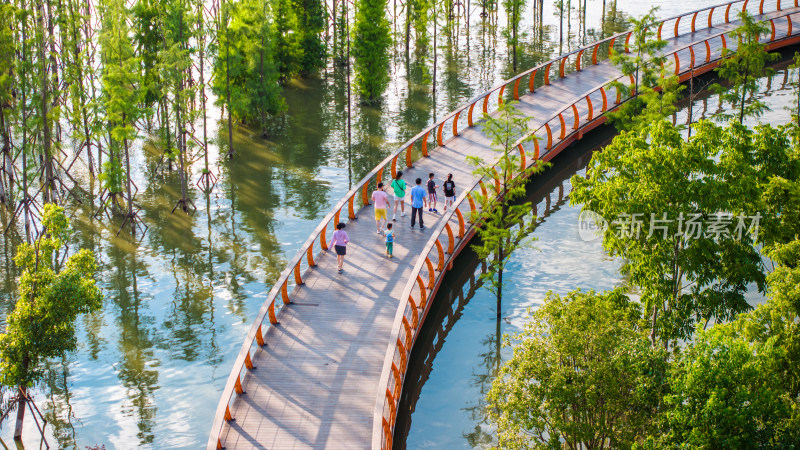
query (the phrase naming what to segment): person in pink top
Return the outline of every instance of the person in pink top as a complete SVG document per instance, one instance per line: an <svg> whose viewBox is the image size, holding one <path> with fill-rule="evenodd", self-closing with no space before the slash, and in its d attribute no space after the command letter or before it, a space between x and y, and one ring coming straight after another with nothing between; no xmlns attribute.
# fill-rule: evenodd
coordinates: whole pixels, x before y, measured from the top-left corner
<svg viewBox="0 0 800 450"><path fill-rule="evenodd" d="M344 230L346 224L340 222L336 225L336 229L333 233L329 248L332 247L335 249L337 255L338 273L342 275L343 271L344 256L346 255L346 248L349 238L347 234Z"/></svg>
<svg viewBox="0 0 800 450"><path fill-rule="evenodd" d="M372 193L372 199L374 206L376 225L378 234L382 233L384 224L387 220L388 194L385 192L383 183L379 182L377 185L377 189Z"/></svg>

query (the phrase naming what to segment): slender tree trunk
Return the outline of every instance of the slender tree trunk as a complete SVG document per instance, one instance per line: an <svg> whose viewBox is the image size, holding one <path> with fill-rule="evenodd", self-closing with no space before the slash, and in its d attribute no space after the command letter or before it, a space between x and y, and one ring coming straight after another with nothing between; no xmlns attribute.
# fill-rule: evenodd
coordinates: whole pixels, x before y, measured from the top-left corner
<svg viewBox="0 0 800 450"><path fill-rule="evenodd" d="M201 0L198 4L198 14L200 41L199 57L200 61L200 72L201 98L203 125L203 143L204 165L205 173L208 173L209 168L207 137L207 114L206 101L204 71L204 64L206 48L205 43L205 35L206 29L204 25L205 21L203 19L203 3Z"/></svg>
<svg viewBox="0 0 800 450"><path fill-rule="evenodd" d="M15 424L14 439L18 441L22 441L22 436L24 420L26 406L27 404L26 395L27 395L25 386L18 386L18 394L19 398L17 408L17 415Z"/></svg>
<svg viewBox="0 0 800 450"><path fill-rule="evenodd" d="M563 30L564 8L564 0L560 0L559 5L559 54L563 54Z"/></svg>
<svg viewBox="0 0 800 450"><path fill-rule="evenodd" d="M129 155L129 149L127 139L126 137L123 141L125 155L126 167L126 180L128 215L128 219L130 222L132 235L135 235L135 222L133 219L134 216L133 211L133 200L131 186L130 160ZM125 114L123 114L123 122L125 119Z"/></svg>
<svg viewBox="0 0 800 450"><path fill-rule="evenodd" d="M22 167L23 189L23 206L24 224L26 235L26 243L31 244L30 219L30 213L28 200L27 141L28 137L27 110L27 74L23 67L22 72L21 94L22 98L21 110L22 116ZM28 44L27 34L28 22L26 18L21 25L22 37L22 60L27 60L27 42ZM23 7L25 6L23 1Z"/></svg>
<svg viewBox="0 0 800 450"><path fill-rule="evenodd" d="M345 8L344 8L347 43L347 52L346 56L347 72L347 137L348 159L348 172L349 188L352 188L351 137L351 84L350 43L351 37L349 25L349 10L347 6L347 0L343 0ZM407 49L408 47L408 36L407 38Z"/></svg>
<svg viewBox="0 0 800 450"><path fill-rule="evenodd" d="M48 118L49 110L49 88L48 84L49 70L47 62L46 49L46 36L44 20L45 11L43 2L40 0L37 2L38 22L38 33L40 34L39 47L39 56L41 63L41 101L42 139L43 156L45 173L44 202L48 203L53 201L53 194L51 190L53 176L51 160L51 132L50 123Z"/></svg>
<svg viewBox="0 0 800 450"><path fill-rule="evenodd" d="M514 0L514 3L512 5L512 32L513 50L513 70L516 74L517 68L517 12L518 4L517 0Z"/></svg>
<svg viewBox="0 0 800 450"><path fill-rule="evenodd" d="M2 151L0 155L2 159L2 171L3 175L0 181L0 186L2 189L2 197L0 200L13 208L12 203L13 171L14 170L13 163L8 163L12 160L10 155L11 151L11 142L9 126L6 122L4 110L4 105L0 105L0 129L3 138Z"/></svg>
<svg viewBox="0 0 800 450"><path fill-rule="evenodd" d="M746 97L746 91L747 93L746 84L748 79L748 75L749 75L747 71L745 71L744 81L742 85L742 95L740 103L740 109L739 120L740 124L743 124L744 112L744 108Z"/></svg>
<svg viewBox="0 0 800 450"><path fill-rule="evenodd" d="M337 21L337 0L333 0L332 13L332 29L333 27L332 34L333 38L332 41L334 62L338 56L338 52L337 29L338 28Z"/></svg>
<svg viewBox="0 0 800 450"><path fill-rule="evenodd" d="M232 116L231 101L230 78L230 66L229 49L230 43L229 38L227 10L226 10L223 15L225 23L224 22L226 39L225 45L226 51L226 104L228 108L228 120L227 124L228 132L228 150L227 157L232 160L234 151L233 144L233 135Z"/></svg>
<svg viewBox="0 0 800 450"><path fill-rule="evenodd" d="M405 49L406 59L408 60L410 52L410 34L411 18L411 14L412 2L420 0L406 0L406 18L405 45Z"/></svg>
<svg viewBox="0 0 800 450"><path fill-rule="evenodd" d="M75 3L71 0L69 6L70 19L73 23L72 28L72 40L73 47L72 49L79 81L78 91L82 120L84 136L84 145L86 150L90 175L94 179L93 160L91 150L91 135L89 131L86 103L86 94L85 87L83 83L84 77L84 72L83 61L80 55L80 51L79 44L80 36L78 32L79 28L76 22L78 20L75 16Z"/></svg>
<svg viewBox="0 0 800 450"><path fill-rule="evenodd" d="M27 405L27 390L25 386L21 385L18 388L18 396L17 415L15 424L14 439L21 442L22 436L25 412L25 409ZM30 361L29 357L27 354L23 356L23 372L27 372Z"/></svg>
<svg viewBox="0 0 800 450"><path fill-rule="evenodd" d="M437 64L438 60L437 43L438 34L437 31L437 16L436 1L434 0L433 3L433 20L434 24L433 47L434 54L433 69L433 82L432 86L433 100L434 106L436 103L436 95L437 73Z"/></svg>

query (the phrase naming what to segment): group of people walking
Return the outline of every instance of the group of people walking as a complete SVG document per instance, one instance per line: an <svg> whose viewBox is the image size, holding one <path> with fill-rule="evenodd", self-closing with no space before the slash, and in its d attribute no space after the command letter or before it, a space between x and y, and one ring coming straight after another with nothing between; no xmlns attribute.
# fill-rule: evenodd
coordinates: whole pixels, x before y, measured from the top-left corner
<svg viewBox="0 0 800 450"><path fill-rule="evenodd" d="M393 246L395 239L393 227L393 222L397 221L397 210L400 209L400 217L405 217L405 198L408 185L402 178L404 173L400 170L387 188L383 182L379 182L371 197L374 206L377 234L383 234L388 258L393 258ZM442 188L445 196L444 211L453 206L455 199L455 185L452 174L448 174L447 179L442 186L436 185L434 173L429 173L427 184L423 187L421 178L416 178L414 187L410 188L411 206L411 213L410 228L414 229L418 220L420 230L424 230L423 209L427 207L429 212L438 214L438 208L437 189ZM334 249L337 255L338 273L343 273L344 256L346 255L346 248L349 238L345 230L345 224L341 222L336 225L329 247ZM394 207L391 221L388 220L388 212L390 205Z"/></svg>

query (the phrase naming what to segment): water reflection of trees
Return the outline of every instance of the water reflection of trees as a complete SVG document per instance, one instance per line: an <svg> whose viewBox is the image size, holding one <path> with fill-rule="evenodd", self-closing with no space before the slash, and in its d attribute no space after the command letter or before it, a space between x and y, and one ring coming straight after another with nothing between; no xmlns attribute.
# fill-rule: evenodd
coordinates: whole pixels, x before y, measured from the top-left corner
<svg viewBox="0 0 800 450"><path fill-rule="evenodd" d="M65 356L59 361L46 361L44 367L45 376L43 381L47 388L46 398L42 405L45 419L50 427L47 434L52 434L57 443L57 448L75 448L77 436L73 422L79 420L75 415L71 402L72 396L68 381L71 361Z"/></svg>
<svg viewBox="0 0 800 450"><path fill-rule="evenodd" d="M107 252L111 263L117 269L112 278L114 293L111 297L115 303L117 315L116 324L119 338L117 345L120 361L116 367L117 375L126 391L130 404L122 408L124 412L135 416L138 430L137 435L140 445L154 442L153 429L156 417L156 406L153 397L155 392L159 387L159 373L157 369L160 364L154 353L154 348L160 340L156 318L148 313L147 300L151 299L150 295L143 299L138 286L139 273L146 273L147 268L134 254L130 255L125 250L115 246Z"/></svg>
<svg viewBox="0 0 800 450"><path fill-rule="evenodd" d="M295 82L284 91L284 95L290 108L285 127L280 134L276 134L269 142L271 148L280 156L282 168L276 178L280 180L285 189L282 206L294 208L303 219L310 220L316 219L327 212L330 185L319 181L319 167L329 165L330 150L325 144L328 139L334 114L328 108L325 100L327 84L325 80L313 79L306 79Z"/></svg>

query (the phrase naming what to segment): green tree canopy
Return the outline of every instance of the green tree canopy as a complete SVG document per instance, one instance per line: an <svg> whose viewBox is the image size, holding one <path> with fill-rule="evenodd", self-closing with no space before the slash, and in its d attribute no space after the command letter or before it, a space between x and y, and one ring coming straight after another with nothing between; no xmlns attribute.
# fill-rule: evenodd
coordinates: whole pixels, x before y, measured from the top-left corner
<svg viewBox="0 0 800 450"><path fill-rule="evenodd" d="M667 42L657 38L655 23L657 8L652 8L644 17L631 19L633 32L629 47L630 53L613 51L611 61L622 71L623 79L612 82L611 86L621 93L623 98L632 97L622 103L619 108L609 113L610 118L619 130L647 130L649 125L653 122L667 117L677 110L675 103L684 87L678 83L678 78L668 66L662 52ZM629 82L629 77L633 77L633 86Z"/></svg>
<svg viewBox="0 0 800 450"><path fill-rule="evenodd" d="M21 243L14 260L21 273L17 283L17 299L13 311L7 316L5 333L0 334L0 384L12 388L17 386L22 398L18 407L17 436L21 435L21 428L25 405L25 391L44 376L42 364L45 359L62 356L66 352L75 350L77 344L74 322L78 315L95 311L101 307L102 296L93 279L97 268L92 251L82 249L67 258L65 262L58 259L65 250L64 241L69 233L68 222L61 207L45 203L42 218L43 233L33 244Z"/></svg>
<svg viewBox="0 0 800 450"><path fill-rule="evenodd" d="M722 99L729 102L739 110L738 115L728 114L719 114L720 119L737 118L739 123L743 123L744 117L750 115L759 117L768 107L754 95L758 90L759 78L771 75L774 71L766 66L768 62L776 60L780 56L776 53L767 53L765 44L760 42L760 36L769 35L770 29L765 22L759 22L745 10L738 14L741 25L730 34L739 41L735 51L725 48L723 52L723 59L716 70L719 76L730 83L730 87L717 84L711 87L717 91Z"/></svg>
<svg viewBox="0 0 800 450"><path fill-rule="evenodd" d="M227 104L233 117L242 122L258 124L263 134L267 133L268 119L284 112L286 108L279 83L278 56L273 53L275 49L273 40L276 36L273 32L273 24L268 15L268 4L261 0L245 0L226 6L226 13L229 20L225 30L221 31L217 57L214 64L214 78L212 82L212 91L218 96L217 104ZM226 93L230 88L230 102L228 102Z"/></svg>
<svg viewBox="0 0 800 450"><path fill-rule="evenodd" d="M321 0L296 0L298 12L299 31L300 35L299 39L299 43L301 55L300 62L300 70L302 75L307 75L324 67L327 53L325 43L322 38L326 25L325 9Z"/></svg>
<svg viewBox="0 0 800 450"><path fill-rule="evenodd" d="M651 346L645 333L638 327L639 305L632 302L619 290L598 294L593 291L585 292L578 290L562 296L549 292L542 307L533 312L523 331L513 338L518 342L511 357L501 369L488 395L491 415L498 428L498 443L500 448L522 449L569 448L630 448L653 421L663 388L666 366L664 349Z"/></svg>
<svg viewBox="0 0 800 450"><path fill-rule="evenodd" d="M623 271L630 275L630 283L640 289L646 313L650 315L652 339L660 336L665 346L672 340L690 338L696 322L712 319L718 322L728 320L749 309L744 297L748 284L754 283L762 290L764 286L761 256L754 247L759 221L759 212L749 210L746 199L753 179L740 172L740 161L770 153L767 143L775 141L763 138L772 128L759 128L752 131L736 124L724 129L709 122L699 122L696 136L684 141L678 129L666 120L651 124L649 136L644 131L623 133L601 152L594 155L588 169L589 177L574 176L571 202L599 214L610 224L603 233L603 246L611 254L625 259Z"/></svg>
<svg viewBox="0 0 800 450"><path fill-rule="evenodd" d="M388 49L391 44L391 28L385 12L386 0L359 0L353 32L353 42L352 46L355 71L355 86L364 103L374 103L379 101L382 94L388 83L389 78L388 74L389 64Z"/></svg>
<svg viewBox="0 0 800 450"><path fill-rule="evenodd" d="M530 202L517 203L526 191L524 183L518 181L544 169L547 163L539 163L525 170L521 168L521 154L516 146L536 137L528 132L529 118L516 109L517 101L508 101L500 105L496 116L484 115L482 130L491 140L492 149L500 155L496 164L489 164L477 157L468 157L468 162L477 167L475 174L486 179L493 188L487 195L478 194L474 196L481 207L472 220L481 222L478 232L480 243L472 246L479 258L487 262L487 269L481 276L489 290L495 294L497 301L497 318L501 315L502 290L504 283L503 277L504 269L512 253L521 245L535 223L535 218L530 218L525 224L525 217L530 215L532 208Z"/></svg>
<svg viewBox="0 0 800 450"><path fill-rule="evenodd" d="M769 298L765 304L729 323L715 325L706 331L698 327L696 338L676 359L669 371L670 393L666 395L657 431L648 440L648 446L660 448L690 447L695 448L793 448L800 440L800 294L800 241L795 240L789 244L780 244L770 254L780 266L768 276Z"/></svg>

